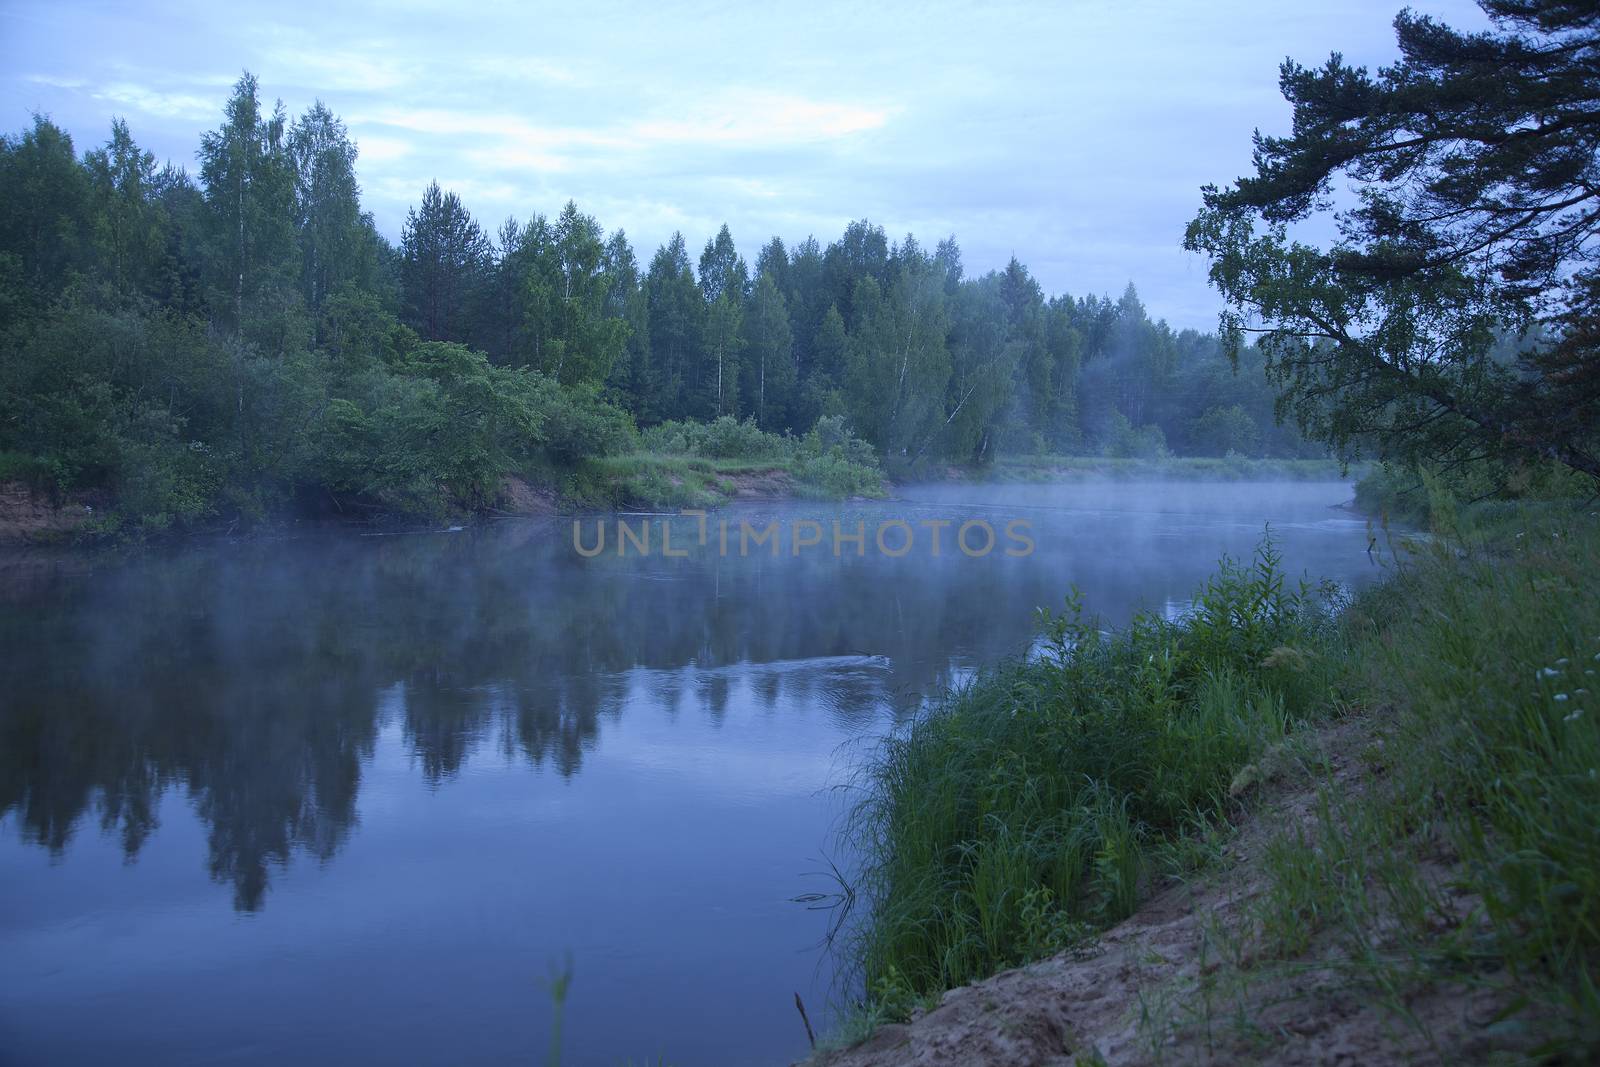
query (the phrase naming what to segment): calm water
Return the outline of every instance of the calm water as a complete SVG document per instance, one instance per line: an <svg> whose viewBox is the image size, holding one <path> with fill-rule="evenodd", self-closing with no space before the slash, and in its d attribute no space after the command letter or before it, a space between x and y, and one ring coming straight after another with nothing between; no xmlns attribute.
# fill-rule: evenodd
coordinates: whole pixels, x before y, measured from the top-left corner
<svg viewBox="0 0 1600 1067"><path fill-rule="evenodd" d="M1358 584L1373 579L1363 520L1329 507L1350 498L1345 484L1185 486L924 488L888 504L750 506L721 513L734 519L868 523L866 558L819 548L742 558L695 545L692 520L673 523L689 558L579 557L567 522L519 521L451 533L379 536L330 533L272 542L186 544L104 560L29 555L0 566L0 1062L26 1064L543 1062L550 1026L549 976L571 958L574 978L565 1019L567 1063L776 1064L805 1051L793 993L823 1016L833 974L819 943L829 918L790 899L826 889L831 837L853 761L924 693L1026 645L1036 605L1056 605L1075 582L1091 610L1119 622L1139 606L1177 612L1223 551L1246 556L1269 521L1293 571ZM961 556L946 530L940 558L927 554L928 527L904 558L878 555L870 531L889 519L1028 520L1038 549L1028 558Z"/></svg>

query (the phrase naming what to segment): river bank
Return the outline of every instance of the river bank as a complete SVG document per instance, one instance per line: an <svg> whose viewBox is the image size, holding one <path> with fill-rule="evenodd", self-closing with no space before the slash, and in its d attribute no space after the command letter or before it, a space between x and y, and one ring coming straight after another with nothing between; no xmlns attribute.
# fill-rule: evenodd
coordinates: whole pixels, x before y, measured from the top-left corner
<svg viewBox="0 0 1600 1067"><path fill-rule="evenodd" d="M1600 660L1600 609L1583 577L1600 571L1600 536L1588 511L1529 508L1476 533L1466 518L1450 542L1409 548L1388 580L1325 617L1246 610L1224 642L1202 613L1197 633L1139 621L1106 643L1079 629L1057 655L1007 667L959 693L890 743L867 778L873 795L855 821L869 861L861 885L871 914L853 951L870 996L840 1040L867 1039L812 1061L837 1067L898 1064L1419 1061L1543 1055L1576 1062L1595 1050L1599 896L1600 732L1591 707Z"/></svg>
<svg viewBox="0 0 1600 1067"><path fill-rule="evenodd" d="M182 527L132 528L119 515L115 496L107 491L50 492L18 480L0 481L0 546L45 545L178 535L229 533L251 528L275 530L302 522L329 522L386 528L428 528L507 516L538 517L569 513L723 507L733 503L796 500L864 500L893 497L925 485L1002 484L1299 481L1342 480L1348 477L1334 461L1190 457L1144 460L1091 457L1011 457L983 467L937 466L913 478L891 479L864 457L830 449L761 449L753 456L718 456L687 452L633 452L583 461L569 468L536 470L503 478L498 492L472 506L433 516L417 516L323 495L304 500L278 514L197 522Z"/></svg>

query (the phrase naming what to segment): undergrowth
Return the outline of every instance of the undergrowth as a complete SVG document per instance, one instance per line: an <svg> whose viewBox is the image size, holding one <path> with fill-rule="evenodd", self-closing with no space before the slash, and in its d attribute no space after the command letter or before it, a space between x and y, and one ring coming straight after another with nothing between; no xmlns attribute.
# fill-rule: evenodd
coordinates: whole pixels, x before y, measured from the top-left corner
<svg viewBox="0 0 1600 1067"><path fill-rule="evenodd" d="M852 943L871 1018L902 1018L920 999L1071 946L1133 912L1152 876L1168 864L1204 862L1174 844L1186 835L1202 844L1226 819L1234 777L1329 701L1328 643L1333 633L1327 595L1287 584L1278 553L1268 538L1248 565L1228 560L1199 593L1194 611L1175 621L1147 613L1112 635L1084 616L1075 594L1063 615L1041 613L1042 644L1038 654L1000 666L944 699L887 742L866 773L867 798L851 820L854 843L866 861L857 890L871 911Z"/></svg>
<svg viewBox="0 0 1600 1067"><path fill-rule="evenodd" d="M1356 599L1344 621L1355 636L1343 666L1374 708L1375 751L1363 790L1323 781L1311 825L1283 831L1266 848L1267 889L1253 910L1254 969L1269 975L1261 960L1292 961L1378 1000L1432 1045L1437 1035L1407 1007L1417 993L1433 986L1495 990L1496 1015L1480 1022L1484 1037L1536 1056L1579 1063L1600 1052L1600 865L1600 684L1600 533L1592 521L1528 511L1522 529L1508 534L1500 516L1490 516L1495 534L1485 539L1464 523L1428 546L1393 578ZM1299 959L1316 939L1322 944L1311 960Z"/></svg>
<svg viewBox="0 0 1600 1067"><path fill-rule="evenodd" d="M777 476L786 490L797 496L822 499L884 496L882 473L872 447L850 431L839 417L823 417L809 433L798 437L763 432L752 421L723 416L710 422L672 421L648 429L639 436L644 450L605 456L580 463L560 477L562 495L569 503L590 507L712 507L724 503L737 492L737 476L745 474Z"/></svg>
<svg viewBox="0 0 1600 1067"><path fill-rule="evenodd" d="M1589 1062L1600 1050L1600 537L1590 503L1457 506L1448 486L1430 488L1431 539L1401 538L1402 560L1388 579L1350 601L1287 586L1270 540L1248 567L1226 561L1184 619L1139 616L1123 631L1105 635L1071 599L1065 615L1042 615L1041 651L988 672L931 707L880 750L850 828L865 865L857 890L870 912L849 945L866 996L850 1022L855 1035L932 1005L942 991L1093 940L1095 932L1129 915L1158 878L1217 872L1238 808L1231 795L1276 775L1273 762L1299 764L1301 780L1320 782L1309 817L1270 834L1257 859L1262 888L1236 923L1209 922L1200 980L1143 991L1135 1013L1158 1060L1178 1034L1233 1033L1236 1051L1277 1047L1266 1006L1348 989L1439 1054L1445 1047L1416 1006L1421 993L1488 993L1493 1015L1469 1023L1478 1046L1562 1062ZM1373 742L1360 752L1358 781L1336 779L1305 722L1360 707Z"/></svg>

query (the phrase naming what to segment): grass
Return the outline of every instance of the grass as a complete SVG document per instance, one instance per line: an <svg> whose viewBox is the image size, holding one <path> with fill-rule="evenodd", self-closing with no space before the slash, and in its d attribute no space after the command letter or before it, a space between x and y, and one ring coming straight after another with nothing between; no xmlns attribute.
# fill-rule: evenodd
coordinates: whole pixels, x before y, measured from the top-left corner
<svg viewBox="0 0 1600 1067"><path fill-rule="evenodd" d="M748 471L771 469L771 464L754 464L750 461L708 459L704 457L641 452L606 457L584 461L561 482L562 497L579 506L595 508L646 507L709 507L725 502L736 491L734 476Z"/></svg>
<svg viewBox="0 0 1600 1067"><path fill-rule="evenodd" d="M867 861L856 891L869 902L870 919L855 936L854 956L872 1003L895 1016L915 1000L1061 950L1133 912L1153 872L1194 860L1175 844L1188 835L1200 851L1226 818L1234 776L1283 740L1302 718L1323 705L1328 683L1321 648L1330 629L1327 606L1307 589L1287 587L1273 544L1265 540L1248 566L1228 561L1200 593L1196 612L1177 623L1143 615L1120 633L1105 636L1072 599L1064 616L1043 616L1043 653L1001 666L945 699L888 742L867 772L867 797L851 823L856 845Z"/></svg>
<svg viewBox="0 0 1600 1067"><path fill-rule="evenodd" d="M1300 990L1341 989L1386 1008L1393 1025L1438 1054L1444 1047L1419 1007L1423 994L1490 992L1497 1011L1472 1032L1512 1054L1584 1063L1600 1049L1600 549L1592 503L1455 508L1444 492L1429 504L1436 530L1388 580L1345 605L1287 588L1268 543L1249 568L1226 562L1188 620L1141 619L1109 636L1075 613L1045 618L1043 653L1000 666L936 704L886 744L866 775L867 796L851 827L866 864L857 890L870 910L850 946L865 994L855 1028L904 1017L942 991L1078 944L1130 913L1156 883L1216 872L1242 805L1232 797L1293 764L1300 780L1319 783L1309 821L1280 829L1256 858L1263 888L1238 924L1213 923L1202 951L1219 962L1183 988L1150 988L1131 1009L1158 1060L1177 1034L1207 1042L1226 1029L1238 1050L1267 1050L1280 1040L1268 1013ZM1375 733L1353 784L1317 759L1313 723L1357 708Z"/></svg>
<svg viewBox="0 0 1600 1067"><path fill-rule="evenodd" d="M769 492L817 500L883 496L884 491L878 471L832 457L803 455L770 459L722 459L693 455L638 452L587 460L561 481L562 496L572 505L594 508L649 507L716 507L729 501L738 492L740 475L763 476Z"/></svg>
<svg viewBox="0 0 1600 1067"><path fill-rule="evenodd" d="M1600 1051L1600 703L1600 595L1600 530L1589 515L1574 519L1569 509L1527 509L1521 529L1506 536L1505 517L1491 509L1492 537L1460 529L1350 607L1344 622L1354 638L1346 660L1351 682L1381 709L1369 787L1356 792L1328 779L1321 786L1313 825L1278 835L1267 849L1268 888L1254 911L1260 952L1292 961L1317 937L1335 946L1314 964L1407 1019L1406 1003L1418 992L1438 983L1501 990L1504 1017L1494 1024L1532 1053L1577 1061Z"/></svg>

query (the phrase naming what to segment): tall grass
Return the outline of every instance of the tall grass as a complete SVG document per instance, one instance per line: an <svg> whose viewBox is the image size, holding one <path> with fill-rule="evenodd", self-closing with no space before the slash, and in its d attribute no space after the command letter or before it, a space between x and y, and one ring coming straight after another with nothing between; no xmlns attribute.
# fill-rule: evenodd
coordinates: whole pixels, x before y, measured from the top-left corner
<svg viewBox="0 0 1600 1067"><path fill-rule="evenodd" d="M1388 1000L1403 1018L1408 995L1434 981L1501 988L1507 1025L1525 1014L1521 1046L1576 1060L1600 1052L1600 648L1600 533L1591 516L1575 518L1570 510L1525 511L1522 529L1484 541L1470 535L1434 542L1412 566L1354 602L1345 625L1360 638L1350 648L1346 669L1376 709L1382 774L1361 792L1324 784L1315 825L1281 835L1267 852L1269 883L1256 915L1266 949L1291 959L1318 933L1333 937L1337 949L1317 964Z"/></svg>
<svg viewBox="0 0 1600 1067"><path fill-rule="evenodd" d="M1325 599L1286 584L1276 548L1266 539L1249 565L1226 561L1198 595L1196 610L1176 622L1144 614L1119 633L1105 634L1072 597L1064 615L1041 614L1042 644L1037 654L994 669L934 706L886 744L866 773L867 796L851 823L865 865L858 888L871 910L852 944L873 1011L893 1017L921 998L1058 950L1134 911L1164 841L1222 818L1236 774L1324 704L1329 675L1322 649L1332 633Z"/></svg>
<svg viewBox="0 0 1600 1067"><path fill-rule="evenodd" d="M743 474L782 473L794 495L825 500L884 496L883 475L872 447L852 433L839 417L823 417L806 435L795 437L761 431L752 419L741 422L727 415L709 422L673 421L649 428L639 436L644 450L605 456L580 463L560 476L562 496L571 504L593 507L649 506L658 507L712 507L725 503L737 490L736 476Z"/></svg>

